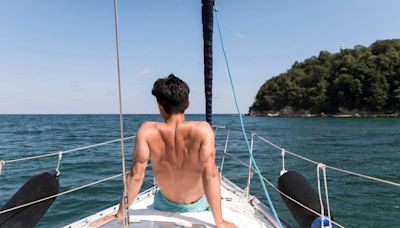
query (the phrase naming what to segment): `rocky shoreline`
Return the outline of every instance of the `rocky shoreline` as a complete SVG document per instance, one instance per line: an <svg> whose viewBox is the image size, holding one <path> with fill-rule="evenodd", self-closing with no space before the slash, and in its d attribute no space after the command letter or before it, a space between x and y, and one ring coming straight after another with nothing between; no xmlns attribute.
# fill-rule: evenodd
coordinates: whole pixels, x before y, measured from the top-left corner
<svg viewBox="0 0 400 228"><path fill-rule="evenodd" d="M387 113L383 112L359 111L361 110L349 110L341 109L336 113L313 113L307 110L294 110L288 107L278 111L268 111L262 112L252 111L247 115L252 116L277 117L306 117L310 118L315 117L327 117L342 118L346 118L379 117L396 118L400 118L400 111Z"/></svg>

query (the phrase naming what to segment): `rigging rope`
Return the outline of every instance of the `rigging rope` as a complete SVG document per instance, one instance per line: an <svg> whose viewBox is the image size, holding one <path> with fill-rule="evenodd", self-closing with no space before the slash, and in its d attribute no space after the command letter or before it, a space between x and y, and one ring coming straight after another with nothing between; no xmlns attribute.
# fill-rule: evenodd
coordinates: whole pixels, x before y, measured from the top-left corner
<svg viewBox="0 0 400 228"><path fill-rule="evenodd" d="M242 131L249 153L250 158L253 164L255 170L259 177L265 195L268 201L271 211L272 211L276 221L281 228L282 228L282 225L280 220L279 217L276 212L273 204L270 198L268 191L264 182L260 171L253 156L253 155L247 136L245 129L243 120L242 115L240 111L237 99L234 85L233 80L231 73L230 68L225 49L222 35L219 17L218 11L216 8L214 9L215 13L217 22L220 41L224 57L232 91L237 112L239 116Z"/></svg>
<svg viewBox="0 0 400 228"><path fill-rule="evenodd" d="M280 190L266 178L263 175L263 180L268 183L271 187L283 196L297 204L305 209L318 216L320 216L320 213L315 211L298 201L286 194ZM235 161L244 166L249 168L250 166L234 155L226 152L225 155L229 156L230 157ZM334 224L338 226L339 227L343 228L344 226L336 222L331 220L328 218L332 224ZM253 167L253 171L255 171L254 169ZM228 128L227 128L228 130L230 129ZM225 128L224 126L223 128Z"/></svg>
<svg viewBox="0 0 400 228"><path fill-rule="evenodd" d="M330 207L329 202L328 189L326 175L326 165L322 163L319 163L317 166L317 176L318 190L319 202L320 200L321 218L322 222L321 223L321 228L324 226L324 221L326 218L324 214L325 213L324 206L322 199L320 179L320 168L323 172L323 175L325 192L327 208L328 215L329 221L328 219L329 223L331 220ZM331 227L331 224L329 224L329 227Z"/></svg>
<svg viewBox="0 0 400 228"><path fill-rule="evenodd" d="M264 177L262 178L275 190L288 199L302 207L318 216L320 216L320 213L317 212L310 208L298 201L286 194L280 190L273 184L270 181ZM341 228L344 228L344 226L332 220L330 220L331 223L336 225L337 226Z"/></svg>
<svg viewBox="0 0 400 228"><path fill-rule="evenodd" d="M282 164L282 168L280 174L281 176L287 172L287 170L285 168L285 149L282 149L281 152Z"/></svg>
<svg viewBox="0 0 400 228"><path fill-rule="evenodd" d="M351 175L352 175L356 176L375 181L392 185L399 187L400 187L400 183L398 183L371 176L343 169L328 165L325 164L326 168L327 168ZM308 158L292 152L285 150L285 153L289 154L300 159L307 161L316 165L320 164L321 163ZM280 147L266 139L260 136L256 136L260 139L270 145L280 150L284 149Z"/></svg>
<svg viewBox="0 0 400 228"><path fill-rule="evenodd" d="M230 134L230 130L228 129L227 131L225 143L224 148L223 155L220 167L220 175L222 176L223 167L224 167L225 156L227 153L228 143Z"/></svg>
<svg viewBox="0 0 400 228"><path fill-rule="evenodd" d="M62 158L63 152L61 151L59 151L58 157L58 161L56 169L56 176L59 176L60 174L60 170L59 170Z"/></svg>
<svg viewBox="0 0 400 228"><path fill-rule="evenodd" d="M12 163L29 160L34 159L47 157L51 156L55 156L59 155L60 152L50 152L52 153L47 153L39 155L30 156L28 157L24 157L16 159L8 160L0 160L0 173L1 175L2 168L8 163ZM116 140L112 140L100 143L76 148L69 150L63 151L62 154L66 154L69 153L83 150L92 148L109 144L121 141L121 139L114 139ZM122 140L126 140L131 139L137 137L135 136L128 136L130 137L126 137Z"/></svg>
<svg viewBox="0 0 400 228"><path fill-rule="evenodd" d="M128 204L127 190L126 181L126 175L125 158L124 137L123 119L122 100L122 92L121 85L119 51L118 26L118 0L114 0L114 16L115 36L116 58L117 72L118 90L119 112L120 121L121 153L122 172L123 184L123 195L121 200L123 209L123 227L129 227Z"/></svg>
<svg viewBox="0 0 400 228"><path fill-rule="evenodd" d="M5 165L5 161L4 160L0 160L0 176L2 174L2 170L4 165Z"/></svg>
<svg viewBox="0 0 400 228"><path fill-rule="evenodd" d="M0 211L0 214L2 214L15 210L25 207L51 199L56 197L74 192L91 186L107 181L113 179L122 175L123 174L116 174L118 175L111 176L98 181L92 182L88 184L75 188L69 190L53 195L34 201L27 203L11 208L3 210Z"/></svg>

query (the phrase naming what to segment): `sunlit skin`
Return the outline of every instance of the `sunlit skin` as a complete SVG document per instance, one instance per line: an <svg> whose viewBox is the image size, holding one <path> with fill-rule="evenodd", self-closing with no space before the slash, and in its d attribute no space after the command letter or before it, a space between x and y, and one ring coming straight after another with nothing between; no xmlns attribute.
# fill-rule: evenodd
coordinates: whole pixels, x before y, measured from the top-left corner
<svg viewBox="0 0 400 228"><path fill-rule="evenodd" d="M144 122L137 133L136 142L133 157L133 163L127 178L128 204L131 204L136 197L140 189L144 179L146 167L150 158L152 163L153 171L156 182L164 196L170 201L181 204L186 204L194 202L198 200L205 194L211 210L215 223L218 228L229 227L236 227L235 225L224 220L222 216L221 203L220 178L215 163L215 143L213 130L207 122L197 121L185 121L185 117L183 113L178 113L170 115L165 111L162 105L158 103L160 114L164 118L164 122ZM105 217L91 224L90 227L97 227L115 219L120 219L123 217L122 212L122 206L116 214Z"/></svg>

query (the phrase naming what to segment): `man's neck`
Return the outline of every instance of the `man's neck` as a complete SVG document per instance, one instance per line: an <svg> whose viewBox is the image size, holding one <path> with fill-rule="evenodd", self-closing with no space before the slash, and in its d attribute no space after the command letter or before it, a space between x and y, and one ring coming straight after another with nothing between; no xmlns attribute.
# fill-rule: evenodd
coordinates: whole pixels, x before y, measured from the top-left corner
<svg viewBox="0 0 400 228"><path fill-rule="evenodd" d="M185 117L183 113L175 113L177 114L172 114L167 118L165 119L165 123L172 124L177 124L185 121Z"/></svg>

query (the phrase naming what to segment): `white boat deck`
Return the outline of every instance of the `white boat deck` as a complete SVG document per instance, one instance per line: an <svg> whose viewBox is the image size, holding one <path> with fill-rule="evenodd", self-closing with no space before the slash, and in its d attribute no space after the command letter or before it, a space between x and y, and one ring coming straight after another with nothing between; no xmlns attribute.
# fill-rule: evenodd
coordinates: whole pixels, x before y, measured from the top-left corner
<svg viewBox="0 0 400 228"><path fill-rule="evenodd" d="M154 197L155 188L152 188L140 194L131 206L129 210L130 227L215 227L213 217L210 211L206 212L187 212L185 213L160 211L153 208ZM221 185L221 190L223 217L227 220L234 223L240 227L250 227L254 228L263 227L278 227L269 209L256 198L251 196L247 198L242 190L225 178L222 178ZM115 213L118 209L118 204L98 213L66 226L68 228L86 227L93 221L110 214ZM121 221L112 221L102 226L104 228L122 227Z"/></svg>

